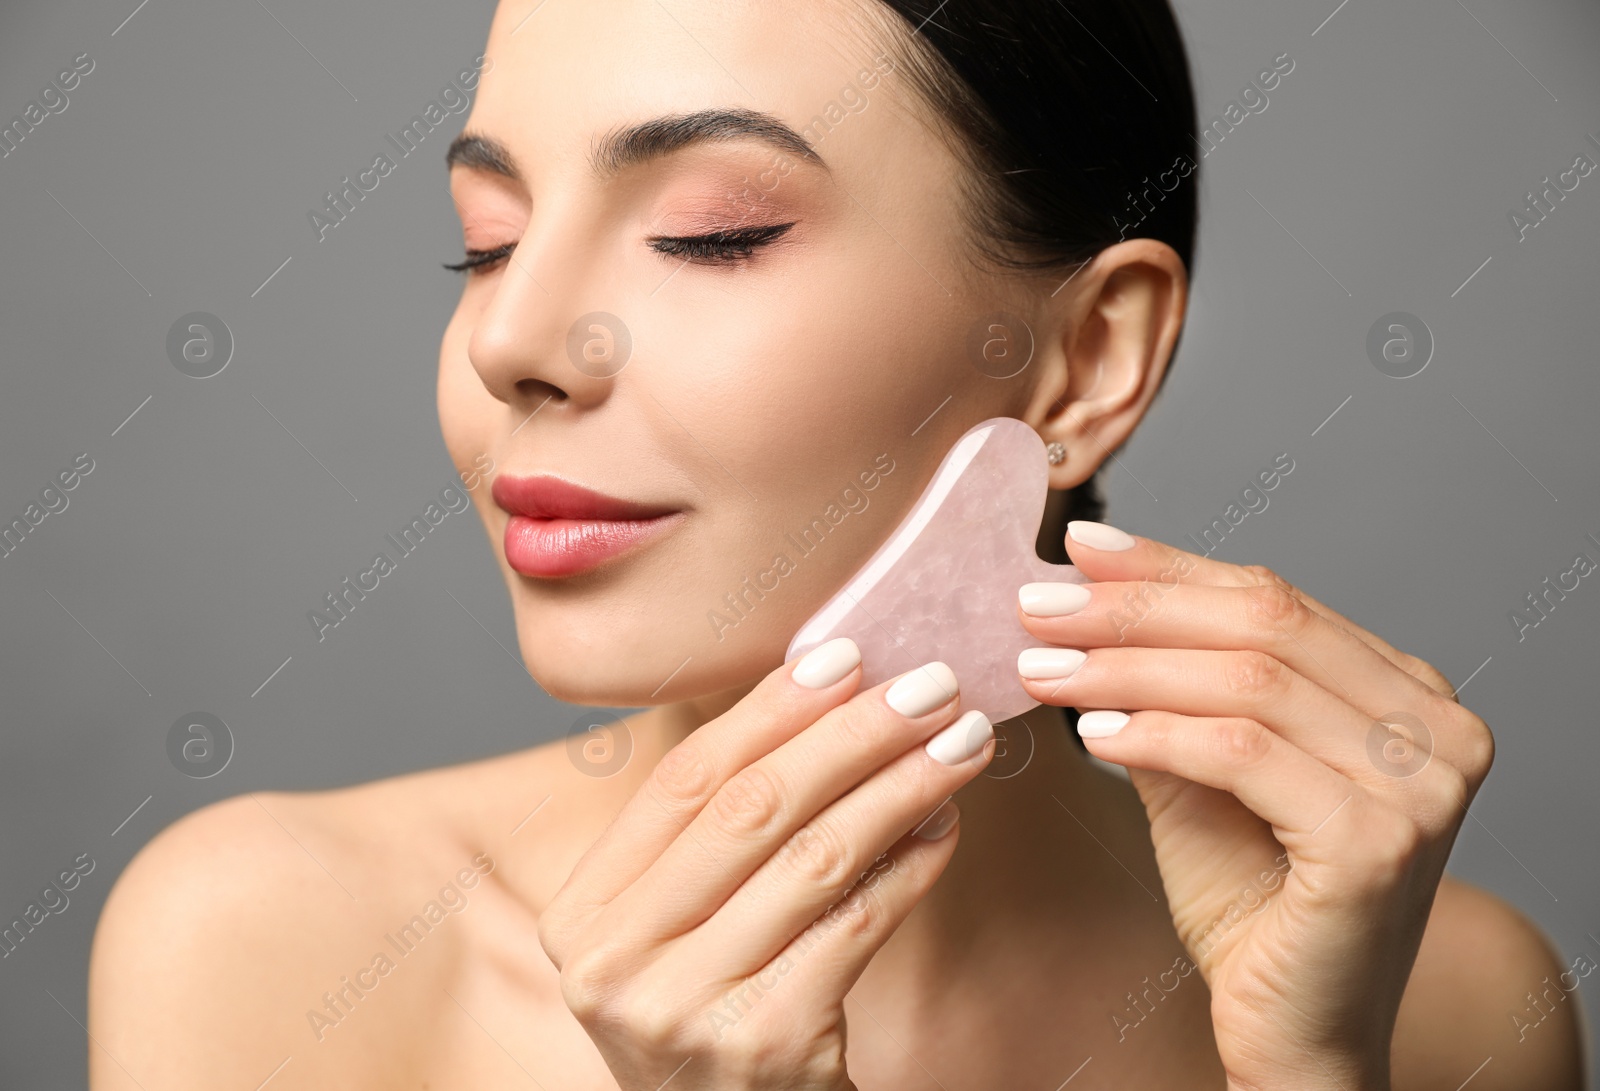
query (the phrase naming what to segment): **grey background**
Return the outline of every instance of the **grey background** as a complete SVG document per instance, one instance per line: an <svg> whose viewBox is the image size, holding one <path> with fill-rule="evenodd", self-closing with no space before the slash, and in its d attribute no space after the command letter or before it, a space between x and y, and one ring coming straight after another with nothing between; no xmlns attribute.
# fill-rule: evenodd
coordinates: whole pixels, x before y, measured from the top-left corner
<svg viewBox="0 0 1600 1091"><path fill-rule="evenodd" d="M544 699L517 661L508 600L475 515L452 516L322 644L305 614L453 478L435 422L433 371L458 284L437 264L460 253L440 155L460 116L405 160L320 244L306 215L481 51L492 6L176 0L4 4L0 10L0 118L9 118L82 51L96 61L69 103L0 163L0 354L0 523L12 520L82 451L96 468L0 567L4 747L0 765L0 917L10 918L80 852L98 863L71 899L0 966L0 1085L68 1087L83 1081L86 956L101 902L121 867L161 827L207 802L250 790L335 786L522 748L564 734L579 710ZM1496 731L1499 758L1457 841L1451 870L1502 895L1542 923L1566 957L1600 958L1600 880L1594 871L1598 742L1591 708L1600 622L1600 577L1591 577L1521 641L1508 615L1600 532L1596 437L1600 172L1589 177L1520 243L1507 215L1544 176L1566 168L1600 126L1600 9L1586 0L1421 0L1401 6L1331 0L1183 1L1202 115L1217 114L1253 74L1287 50L1296 68L1202 165L1202 225L1190 319L1168 392L1106 474L1113 523L1172 542L1210 522L1282 451L1296 467L1216 554L1272 566L1356 621L1441 668ZM231 364L213 379L186 378L165 356L168 327L191 310L222 316L238 342ZM1368 327L1392 310L1421 316L1438 342L1431 364L1408 380L1381 375L1364 350ZM165 754L168 728L194 710L221 716L237 741L230 765L210 780L181 776Z"/></svg>

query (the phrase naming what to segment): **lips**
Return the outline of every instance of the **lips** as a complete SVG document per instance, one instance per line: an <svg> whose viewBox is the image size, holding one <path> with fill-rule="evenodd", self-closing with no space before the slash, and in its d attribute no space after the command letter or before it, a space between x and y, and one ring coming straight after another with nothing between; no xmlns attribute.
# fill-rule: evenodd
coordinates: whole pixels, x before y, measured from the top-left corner
<svg viewBox="0 0 1600 1091"><path fill-rule="evenodd" d="M552 476L519 478L502 475L494 480L490 493L496 503L511 516L505 532L505 549L508 565L525 576L556 579L585 571L631 549L681 521L684 512L672 506L619 499Z"/></svg>

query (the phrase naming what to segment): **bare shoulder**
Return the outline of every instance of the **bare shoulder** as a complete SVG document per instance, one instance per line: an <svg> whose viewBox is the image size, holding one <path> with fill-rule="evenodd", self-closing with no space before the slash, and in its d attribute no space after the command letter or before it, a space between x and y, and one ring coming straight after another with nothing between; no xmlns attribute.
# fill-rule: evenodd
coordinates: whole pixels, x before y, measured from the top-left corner
<svg viewBox="0 0 1600 1091"><path fill-rule="evenodd" d="M251 1029L283 1006L304 950L295 941L283 945L284 958L263 958L263 923L275 917L292 930L305 911L338 921L346 915L322 887L353 903L356 896L341 892L334 876L343 857L324 814L327 798L255 792L211 804L180 818L145 845L119 876L100 915L92 947L89 982L90 1084L97 1091L155 1085L189 1088L245 1081L251 1069L267 1066L254 1074L254 1084L264 1080L283 1056L269 1061L252 1040ZM200 1003L203 997L222 999L222 1003Z"/></svg>
<svg viewBox="0 0 1600 1091"><path fill-rule="evenodd" d="M1446 875L1440 884L1418 956L1399 1011L1394 1042L1392 1072L1395 1091L1455 1091L1470 1078L1473 1091L1582 1091L1586 1086L1585 1032L1577 990L1596 964L1583 953L1566 960L1538 925L1510 904L1484 889Z"/></svg>
<svg viewBox="0 0 1600 1091"><path fill-rule="evenodd" d="M257 1087L292 1055L273 1087L315 1086L333 1076L340 1056L363 1059L363 1086L386 1086L401 1073L426 1067L426 1034L396 1041L396 1030L426 1023L473 946L504 945L512 975L518 961L542 957L529 908L580 854L593 804L552 808L553 798L581 794L560 746L546 746L502 757L319 792L253 792L210 804L175 821L140 850L115 883L97 925L90 965L91 1086L95 1089Z"/></svg>

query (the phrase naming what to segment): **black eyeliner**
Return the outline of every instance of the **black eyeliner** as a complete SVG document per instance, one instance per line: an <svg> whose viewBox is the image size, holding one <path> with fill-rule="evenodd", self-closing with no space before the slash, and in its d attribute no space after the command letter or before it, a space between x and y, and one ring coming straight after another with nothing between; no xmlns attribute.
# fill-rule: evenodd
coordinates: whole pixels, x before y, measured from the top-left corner
<svg viewBox="0 0 1600 1091"><path fill-rule="evenodd" d="M755 247L768 243L784 234L794 226L796 221L785 223L722 230L694 236L657 236L648 240L652 249L665 255L714 261L734 261L750 257ZM467 250L465 260L454 263L441 263L445 269L460 273L470 273L477 268L494 264L511 254L516 244L511 243L489 250Z"/></svg>
<svg viewBox="0 0 1600 1091"><path fill-rule="evenodd" d="M442 263L444 268L457 272L467 272L476 267L494 262L501 258L509 256L516 244L506 244L490 250L466 250L466 259L458 263Z"/></svg>
<svg viewBox="0 0 1600 1091"><path fill-rule="evenodd" d="M651 248L666 255L717 260L736 260L751 256L754 247L768 243L787 232L796 224L792 222L718 231L696 236L658 236L649 240Z"/></svg>

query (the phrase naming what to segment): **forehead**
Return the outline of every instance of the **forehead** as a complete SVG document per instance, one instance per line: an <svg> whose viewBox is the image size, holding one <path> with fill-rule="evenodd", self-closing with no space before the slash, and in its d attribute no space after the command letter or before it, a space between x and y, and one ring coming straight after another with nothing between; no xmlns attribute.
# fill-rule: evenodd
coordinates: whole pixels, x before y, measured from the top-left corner
<svg viewBox="0 0 1600 1091"><path fill-rule="evenodd" d="M622 125L666 114L688 114L712 108L741 107L773 114L813 141L818 136L837 147L894 140L897 129L914 145L926 141L926 133L912 123L913 102L896 69L905 52L875 0L628 0L505 0L495 12L486 51L489 60L466 128L491 135L541 165L572 169L585 168L596 136Z"/></svg>

